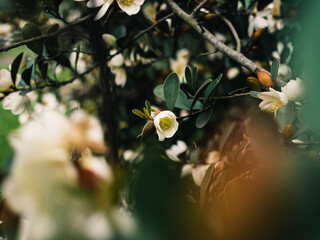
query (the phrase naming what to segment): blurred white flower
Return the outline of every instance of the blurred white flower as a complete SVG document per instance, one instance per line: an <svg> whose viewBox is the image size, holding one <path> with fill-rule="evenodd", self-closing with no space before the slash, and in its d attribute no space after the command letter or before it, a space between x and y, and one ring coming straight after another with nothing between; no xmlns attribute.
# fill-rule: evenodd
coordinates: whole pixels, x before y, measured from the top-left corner
<svg viewBox="0 0 320 240"><path fill-rule="evenodd" d="M12 29L11 25L7 23L2 23L4 24L0 24L0 35L6 35L12 31Z"/></svg>
<svg viewBox="0 0 320 240"><path fill-rule="evenodd" d="M135 152L135 151L128 149L130 150L125 150L123 154L123 157L125 161L129 161L130 162L136 158L139 154L139 152Z"/></svg>
<svg viewBox="0 0 320 240"><path fill-rule="evenodd" d="M92 240L104 240L108 238L112 235L112 229L111 225L108 220L103 214L95 213L89 216L88 217L86 223L84 226L84 232L85 236Z"/></svg>
<svg viewBox="0 0 320 240"><path fill-rule="evenodd" d="M296 80L291 80L283 87L281 89L282 92L287 95L288 99L294 101L301 101L304 99L306 92L306 90L301 79L300 78L296 78Z"/></svg>
<svg viewBox="0 0 320 240"><path fill-rule="evenodd" d="M288 98L286 94L277 91L270 87L268 92L257 93L259 94L257 95L262 101L259 105L260 109L263 111L272 112L274 113L280 108L288 103Z"/></svg>
<svg viewBox="0 0 320 240"><path fill-rule="evenodd" d="M28 97L25 95L20 95L20 92L12 92L3 99L2 104L3 109L7 110L11 110L12 114L17 115L21 114L26 108L28 106L29 102Z"/></svg>
<svg viewBox="0 0 320 240"><path fill-rule="evenodd" d="M126 72L124 68L123 67L125 59L124 58L122 54L116 54L108 63L108 65L111 71L115 76L115 82L117 86L125 87L123 86L126 84L127 78ZM112 55L116 53L117 52L116 50L112 50L111 52L110 50L110 55Z"/></svg>
<svg viewBox="0 0 320 240"><path fill-rule="evenodd" d="M228 70L226 75L229 80L231 80L237 77L240 73L240 69L237 67L233 67L229 69Z"/></svg>
<svg viewBox="0 0 320 240"><path fill-rule="evenodd" d="M170 159L174 161L178 161L179 163L180 159L177 157L181 154L187 150L187 146L185 142L181 140L178 140L176 145L172 145L170 149L168 149L165 151L167 155Z"/></svg>
<svg viewBox="0 0 320 240"><path fill-rule="evenodd" d="M157 10L156 9L156 4L147 3L149 4L145 4L145 5L142 10L142 11L144 15L148 20L152 21L156 19Z"/></svg>
<svg viewBox="0 0 320 240"><path fill-rule="evenodd" d="M170 67L172 71L177 73L179 77L181 84L184 80L184 77L185 69L187 66L190 59L190 52L186 49L180 49L176 54L176 59L170 59Z"/></svg>
<svg viewBox="0 0 320 240"><path fill-rule="evenodd" d="M268 23L267 18L271 13L271 9L267 7L264 10L257 12L252 15L252 13L249 17L248 33L248 37L249 35L251 37L256 30L268 27ZM256 11L256 9L253 10Z"/></svg>
<svg viewBox="0 0 320 240"><path fill-rule="evenodd" d="M110 46L114 48L117 46L117 40L113 35L109 34L103 34L102 37L105 42Z"/></svg>
<svg viewBox="0 0 320 240"><path fill-rule="evenodd" d="M13 83L11 77L11 73L6 69L1 69L0 72L0 92L5 92L9 91L12 86L13 88Z"/></svg>
<svg viewBox="0 0 320 240"><path fill-rule="evenodd" d="M138 13L141 7L141 6L144 2L144 0L116 0L117 3L121 10L122 10L129 15L133 15ZM89 0L87 3L87 7L92 8L94 8L101 7L94 20L98 20L102 18L105 14L110 6L114 1L115 0Z"/></svg>
<svg viewBox="0 0 320 240"><path fill-rule="evenodd" d="M86 61L84 59L84 55L81 53L78 54L77 66L76 63L75 65L76 61L77 54L76 52L72 52L70 55L70 59L71 65L74 69L76 69L79 74L81 74L86 71L87 65Z"/></svg>
<svg viewBox="0 0 320 240"><path fill-rule="evenodd" d="M110 167L107 163L105 158L103 157L98 157L90 155L89 155L81 158L80 161L81 168L87 170L91 172L96 176L108 182L111 182L113 177L111 168Z"/></svg>
<svg viewBox="0 0 320 240"><path fill-rule="evenodd" d="M157 114L154 118L154 123L159 139L159 141L164 141L165 138L170 138L174 135L177 130L179 125L176 119L176 118L175 114L170 111L161 111L161 112Z"/></svg>

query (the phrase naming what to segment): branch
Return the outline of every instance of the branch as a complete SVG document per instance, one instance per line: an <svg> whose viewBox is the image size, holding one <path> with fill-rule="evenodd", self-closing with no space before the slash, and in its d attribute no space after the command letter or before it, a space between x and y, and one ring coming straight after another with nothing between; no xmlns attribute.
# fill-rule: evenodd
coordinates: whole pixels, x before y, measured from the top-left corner
<svg viewBox="0 0 320 240"><path fill-rule="evenodd" d="M236 30L235 29L232 23L226 18L222 15L221 14L218 10L214 10L217 15L224 21L229 28L231 32L232 33L236 43L236 48L237 52L241 52L241 42Z"/></svg>
<svg viewBox="0 0 320 240"><path fill-rule="evenodd" d="M191 14L192 17L194 17L194 16L206 3L210 0L204 0L195 8L194 9Z"/></svg>
<svg viewBox="0 0 320 240"><path fill-rule="evenodd" d="M57 36L65 32L72 30L75 26L79 25L88 20L94 16L94 14L90 14L80 19L75 21L69 25L55 32L40 36L36 37L21 41L0 49L0 52L4 52L20 46L28 44L39 41Z"/></svg>
<svg viewBox="0 0 320 240"><path fill-rule="evenodd" d="M178 117L177 120L179 121L189 117L197 115L209 110L210 109L211 109L216 102L217 100L221 100L234 98L243 96L247 96L251 94L249 93L242 93L240 94L235 94L227 96L215 97L212 99L214 100L211 104L204 108L200 110L193 112L192 111L189 115L183 116Z"/></svg>
<svg viewBox="0 0 320 240"><path fill-rule="evenodd" d="M260 70L266 71L268 74L269 72L259 66L250 60L242 54L236 51L231 49L223 43L220 41L211 33L205 28L199 25L197 21L190 15L189 15L185 12L172 0L166 0L169 6L172 8L176 15L183 19L186 22L204 38L210 43L218 50L249 70L254 73L256 73Z"/></svg>

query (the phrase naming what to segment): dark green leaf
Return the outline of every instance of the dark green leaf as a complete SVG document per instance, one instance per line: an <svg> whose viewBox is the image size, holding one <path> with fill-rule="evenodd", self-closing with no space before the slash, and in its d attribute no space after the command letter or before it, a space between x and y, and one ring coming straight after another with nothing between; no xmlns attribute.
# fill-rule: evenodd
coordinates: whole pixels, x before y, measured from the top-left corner
<svg viewBox="0 0 320 240"><path fill-rule="evenodd" d="M213 97L215 90L220 82L223 75L224 74L219 74L219 75L216 79L212 81L206 90L204 100L205 105L209 99L210 100Z"/></svg>
<svg viewBox="0 0 320 240"><path fill-rule="evenodd" d="M276 83L278 72L280 62L279 59L278 60L277 58L273 60L271 67L271 78L274 84L275 87L276 85Z"/></svg>
<svg viewBox="0 0 320 240"><path fill-rule="evenodd" d="M199 98L204 92L212 81L212 79L209 79L207 80L200 86L195 95L192 103L190 109L191 112L192 110L194 105L198 100Z"/></svg>
<svg viewBox="0 0 320 240"><path fill-rule="evenodd" d="M186 109L188 110L190 106L187 97L184 92L180 89L178 95L177 101L176 102L175 107L182 109Z"/></svg>
<svg viewBox="0 0 320 240"><path fill-rule="evenodd" d="M11 78L14 86L15 86L16 76L22 60L23 56L23 52L19 54L14 60L12 64L11 71Z"/></svg>
<svg viewBox="0 0 320 240"><path fill-rule="evenodd" d="M21 76L23 80L26 84L30 86L30 82L33 69L33 64L32 66L23 71L22 75Z"/></svg>
<svg viewBox="0 0 320 240"><path fill-rule="evenodd" d="M168 109L172 111L175 105L178 95L180 88L180 81L178 75L175 73L171 73L166 79L163 86L164 95L164 99L167 105Z"/></svg>
<svg viewBox="0 0 320 240"><path fill-rule="evenodd" d="M55 58L53 59L56 60L60 65L70 68L71 66L71 64L69 58L64 55L60 55Z"/></svg>
<svg viewBox="0 0 320 240"><path fill-rule="evenodd" d="M59 49L59 43L57 35L56 37L51 37L44 40L45 45L47 50L50 54L57 54ZM59 25L57 24L54 25L53 25L48 29L46 33L49 34L53 33L59 30Z"/></svg>
<svg viewBox="0 0 320 240"><path fill-rule="evenodd" d="M202 128L207 124L210 119L213 112L213 108L211 108L211 109L202 113L197 117L196 122L196 127L198 128Z"/></svg>
<svg viewBox="0 0 320 240"><path fill-rule="evenodd" d="M26 40L31 39L36 37L41 36L41 32L37 25L36 25L32 23L28 23L26 24L25 24L22 30L23 41L24 40ZM30 49L39 55L42 55L43 49L43 41L41 40L35 42L26 44L29 49Z"/></svg>
<svg viewBox="0 0 320 240"><path fill-rule="evenodd" d="M185 78L187 83L192 90L196 89L195 88L193 80L192 71L190 67L188 65L185 69Z"/></svg>
<svg viewBox="0 0 320 240"><path fill-rule="evenodd" d="M198 71L197 67L193 67L192 70L192 74L193 82L194 90L196 87L197 83L197 79Z"/></svg>

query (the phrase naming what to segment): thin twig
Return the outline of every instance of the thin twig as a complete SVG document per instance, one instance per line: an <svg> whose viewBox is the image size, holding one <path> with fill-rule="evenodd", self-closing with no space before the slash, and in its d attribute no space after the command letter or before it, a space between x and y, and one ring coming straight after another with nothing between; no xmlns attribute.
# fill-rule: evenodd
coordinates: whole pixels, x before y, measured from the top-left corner
<svg viewBox="0 0 320 240"><path fill-rule="evenodd" d="M178 16L182 19L187 23L195 30L205 39L214 46L218 50L249 70L254 73L256 73L260 70L266 71L268 74L269 72L264 69L256 64L252 61L250 60L242 54L234 50L233 50L220 41L211 33L205 28L203 26L199 26L198 22L191 16L189 15L185 12L172 0L165 0L168 4L173 10L177 16Z"/></svg>
<svg viewBox="0 0 320 240"><path fill-rule="evenodd" d="M242 93L240 94L236 94L225 96L217 97L213 97L213 100L216 100L211 103L211 104L204 108L200 110L193 112L192 111L189 115L178 117L177 120L179 121L192 116L197 115L206 111L207 111L212 108L214 104L215 104L217 100L221 100L234 98L238 97L247 96L251 94L249 93Z"/></svg>
<svg viewBox="0 0 320 240"><path fill-rule="evenodd" d="M94 14L90 14L80 19L75 21L67 26L56 31L52 33L47 34L21 41L5 47L1 49L0 48L0 52L4 52L20 46L32 43L46 39L50 38L55 37L65 32L72 30L75 26L79 25L88 20L94 16Z"/></svg>
<svg viewBox="0 0 320 240"><path fill-rule="evenodd" d="M236 44L236 48L237 52L241 52L241 42L237 32L230 20L229 20L221 14L218 10L214 10L217 15L224 21L229 28L235 40Z"/></svg>

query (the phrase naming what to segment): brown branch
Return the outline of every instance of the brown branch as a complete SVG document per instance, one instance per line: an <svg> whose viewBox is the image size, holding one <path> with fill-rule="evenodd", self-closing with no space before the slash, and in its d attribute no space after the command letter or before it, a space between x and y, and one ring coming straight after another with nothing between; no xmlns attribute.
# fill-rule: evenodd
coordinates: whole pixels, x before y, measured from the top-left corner
<svg viewBox="0 0 320 240"><path fill-rule="evenodd" d="M65 32L72 30L75 26L79 25L88 20L94 16L94 14L91 14L73 22L69 25L63 28L52 33L47 34L21 41L5 47L1 49L0 48L0 52L4 52L20 46L32 43L39 41L57 36Z"/></svg>
<svg viewBox="0 0 320 240"><path fill-rule="evenodd" d="M199 25L197 21L190 15L189 15L185 12L172 0L165 0L168 4L173 10L177 16L178 16L182 19L187 23L195 30L205 39L210 43L218 50L249 70L254 73L258 73L256 72L260 70L266 71L268 74L269 72L259 66L252 61L250 60L242 54L236 51L231 49L223 43L220 41L211 33L205 28Z"/></svg>
<svg viewBox="0 0 320 240"><path fill-rule="evenodd" d="M194 9L191 14L191 15L193 18L195 14L208 2L210 1L208 0L204 0L195 8Z"/></svg>

